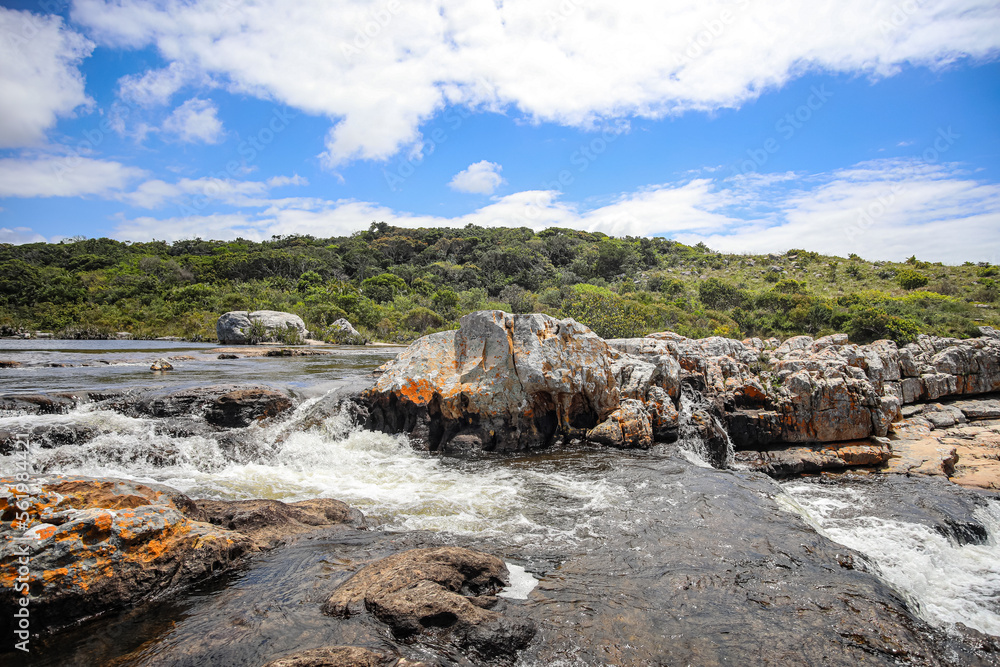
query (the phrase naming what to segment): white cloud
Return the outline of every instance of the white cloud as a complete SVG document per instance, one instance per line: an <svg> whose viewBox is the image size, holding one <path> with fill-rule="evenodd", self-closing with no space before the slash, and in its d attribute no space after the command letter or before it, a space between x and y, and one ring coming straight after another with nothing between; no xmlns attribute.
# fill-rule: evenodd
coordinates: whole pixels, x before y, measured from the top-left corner
<svg viewBox="0 0 1000 667"><path fill-rule="evenodd" d="M266 182L269 187L300 186L308 185L308 179L307 179L296 174L290 177L286 176L278 176L270 178Z"/></svg>
<svg viewBox="0 0 1000 667"><path fill-rule="evenodd" d="M499 172L503 170L499 164L484 160L473 164L466 169L455 175L448 185L454 190L469 193L491 195L504 181Z"/></svg>
<svg viewBox="0 0 1000 667"><path fill-rule="evenodd" d="M255 181L241 181L208 177L197 179L181 179L174 183L168 183L162 180L154 179L143 182L133 191L119 194L119 199L140 208L155 209L169 202L178 203L189 208L201 208L210 201L233 206L262 208L272 206L274 201L263 198L271 188L293 185L297 186L307 184L307 180L297 175L272 177L265 182Z"/></svg>
<svg viewBox="0 0 1000 667"><path fill-rule="evenodd" d="M584 127L636 116L655 118L684 111L734 107L813 69L887 77L906 64L942 66L963 57L994 58L1000 45L1000 7L992 0L924 0L914 3L864 0L771 1L732 0L638 1L507 0L502 2L304 0L294 3L264 0L235 9L217 1L148 3L135 0L75 0L72 17L109 43L136 47L153 44L167 60L223 78L234 91L274 100L309 113L327 115L333 122L322 159L331 168L356 159L384 159L421 143L419 126L448 104L495 110L513 108L535 120Z"/></svg>
<svg viewBox="0 0 1000 667"><path fill-rule="evenodd" d="M172 96L186 84L193 80L193 75L185 64L180 62L172 62L165 68L147 71L143 74L127 75L119 79L119 96L127 103L135 104L145 107L159 106L167 104Z"/></svg>
<svg viewBox="0 0 1000 667"><path fill-rule="evenodd" d="M0 227L0 243L12 244L16 245L28 243L45 242L48 240L43 236L26 227L18 227L12 228Z"/></svg>
<svg viewBox="0 0 1000 667"><path fill-rule="evenodd" d="M164 123L163 127L164 131L177 135L182 141L190 143L199 142L209 144L216 144L222 140L223 130L222 124L217 115L218 109L211 101L194 98L185 102L179 107L174 110Z"/></svg>
<svg viewBox="0 0 1000 667"><path fill-rule="evenodd" d="M85 93L83 77L78 68L79 62L91 54L94 44L64 26L59 16L41 16L25 11L17 11L0 7L0 100L0 148L32 146L43 142L46 131L55 125L57 118L70 116L78 107L91 105L92 101Z"/></svg>
<svg viewBox="0 0 1000 667"><path fill-rule="evenodd" d="M113 161L100 160L73 155L31 158L0 158L0 197L68 197L88 195L108 195L115 191L125 189L130 182L146 174L143 170Z"/></svg>
<svg viewBox="0 0 1000 667"><path fill-rule="evenodd" d="M1000 261L1000 184L979 182L970 178L954 165L937 165L915 160L874 160L812 180L811 186L786 194L777 206L772 218L764 223L751 226L737 226L718 234L678 236L679 240L699 240L716 249L735 252L764 252L803 248L843 256L853 252L869 259L901 260L914 254L923 259L958 263L973 260Z"/></svg>
<svg viewBox="0 0 1000 667"><path fill-rule="evenodd" d="M780 178L739 177L721 181L699 178L676 184L662 184L623 194L603 206L587 209L576 203L562 201L556 191L524 191L502 197L467 214L449 218L397 211L373 202L297 198L256 201L259 214L191 216L161 220L149 217L123 222L116 234L127 239L234 238L266 239L275 234L343 235L366 228L373 219L404 227L525 226L538 230L556 226L632 236L664 235L692 244L703 241L715 249L731 252L780 252L796 247L845 256L853 251L868 259L902 259L912 254L926 260L952 262L983 260L1000 263L1000 185L974 181L954 165L936 165L914 160L881 160L862 164L832 173L810 176L782 174Z"/></svg>

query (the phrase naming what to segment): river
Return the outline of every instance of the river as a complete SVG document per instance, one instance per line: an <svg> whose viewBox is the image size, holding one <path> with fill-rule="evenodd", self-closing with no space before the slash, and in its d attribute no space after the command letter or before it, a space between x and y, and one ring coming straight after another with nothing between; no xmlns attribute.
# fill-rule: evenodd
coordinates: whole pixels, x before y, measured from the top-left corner
<svg viewBox="0 0 1000 667"><path fill-rule="evenodd" d="M157 341L0 341L0 358L22 362L21 368L0 369L3 393L76 391L239 382L265 383L291 392L300 402L290 419L240 431L238 448L224 438L172 433L162 420L127 416L85 404L64 415L4 415L0 427L12 431L42 424L85 427L92 436L85 443L31 448L36 472L118 477L168 484L196 498L297 500L333 496L365 512L373 529L360 538L304 541L261 557L248 568L149 609L120 614L43 641L35 665L258 665L291 649L355 640L372 632L319 615L318 602L361 560L405 546L453 543L493 552L527 571L537 584L524 601L510 600L539 621L540 634L520 659L520 665L673 664L856 664L859 655L878 665L937 656L947 664L975 664L959 637L962 626L1000 637L1000 499L939 481L871 475L802 478L779 483L757 473L714 469L676 445L660 445L645 453L576 447L504 457L444 458L412 450L404 437L364 431L325 405L327 392L371 371L399 351L394 348L335 348L333 356L218 359L215 346ZM892 627L855 642L838 627L853 621L861 625ZM176 357L172 372L151 374L149 364L158 357ZM13 470L12 458L0 456L0 470ZM451 655L449 664L470 664L464 656Z"/></svg>

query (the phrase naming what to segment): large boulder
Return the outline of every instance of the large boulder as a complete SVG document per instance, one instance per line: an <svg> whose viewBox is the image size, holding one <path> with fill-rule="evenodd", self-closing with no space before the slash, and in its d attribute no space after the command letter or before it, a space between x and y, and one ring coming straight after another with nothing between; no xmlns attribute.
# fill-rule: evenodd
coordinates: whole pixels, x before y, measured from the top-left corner
<svg viewBox="0 0 1000 667"><path fill-rule="evenodd" d="M369 341L345 318L340 318L334 322L327 328L325 337L328 341L345 345L364 345Z"/></svg>
<svg viewBox="0 0 1000 667"><path fill-rule="evenodd" d="M503 605L497 595L509 582L509 573L504 562L495 556L457 547L439 547L406 551L369 564L354 575L331 595L323 607L325 613L339 617L349 617L368 612L390 627L396 637L405 638L429 635L432 639L451 641L463 648L471 648L486 657L512 656L528 644L536 632L534 624L529 620L495 611Z"/></svg>
<svg viewBox="0 0 1000 667"><path fill-rule="evenodd" d="M0 478L0 598L5 608L15 609L15 599L29 593L33 632L50 630L105 611L123 608L196 582L233 566L253 547L250 538L190 518L184 512L193 508L184 495L167 489L120 480L96 480L84 478L36 478L25 482L10 477ZM20 582L28 585L26 589L14 586Z"/></svg>
<svg viewBox="0 0 1000 667"><path fill-rule="evenodd" d="M459 330L436 333L419 339L385 367L376 384L362 395L370 413L369 428L410 434L411 441L429 450L442 452L469 450L512 451L548 445L561 435L583 435L620 407L620 394L605 340L571 319L558 320L543 314L514 315L498 311L481 311L461 317Z"/></svg>
<svg viewBox="0 0 1000 667"><path fill-rule="evenodd" d="M273 500L221 501L195 501L171 487L118 479L71 476L27 476L23 481L11 476L0 478L0 605L14 610L18 597L29 595L33 632L47 632L97 614L133 606L148 599L168 594L242 564L248 554L271 548L292 536L322 529L364 528L364 515L337 500L315 499L288 504Z"/></svg>
<svg viewBox="0 0 1000 667"><path fill-rule="evenodd" d="M219 317L215 329L220 343L229 344L253 344L260 342L281 340L288 343L287 336L291 333L300 340L306 338L308 333L305 324L299 316L285 312L266 310L256 311L230 311Z"/></svg>

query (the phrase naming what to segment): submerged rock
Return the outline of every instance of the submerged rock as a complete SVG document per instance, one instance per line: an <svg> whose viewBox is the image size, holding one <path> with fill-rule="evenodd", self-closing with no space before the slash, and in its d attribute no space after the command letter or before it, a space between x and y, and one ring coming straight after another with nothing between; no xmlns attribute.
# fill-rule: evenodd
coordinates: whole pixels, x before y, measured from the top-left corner
<svg viewBox="0 0 1000 667"><path fill-rule="evenodd" d="M427 667L425 663L409 661L384 651L376 651L366 648L354 646L331 646L304 651L282 658L267 663L264 667L415 667Z"/></svg>
<svg viewBox="0 0 1000 667"><path fill-rule="evenodd" d="M893 454L887 439L885 442L864 440L860 441L840 443L827 443L816 445L792 445L773 447L763 451L742 451L737 453L736 461L751 469L778 476L834 470L857 466L878 467L886 463Z"/></svg>
<svg viewBox="0 0 1000 667"><path fill-rule="evenodd" d="M336 590L323 607L324 613L343 618L369 612L392 629L396 637L405 638L417 635L427 635L452 641L461 647L474 649L486 657L511 656L531 642L536 630L531 621L493 610L505 604L496 595L509 581L509 574L503 561L494 556L458 547L439 547L406 551L375 562L363 568Z"/></svg>
<svg viewBox="0 0 1000 667"><path fill-rule="evenodd" d="M261 420L276 417L292 409L293 403L286 394L263 385L212 385L203 387L188 388L165 393L154 391L119 403L116 408L125 412L135 411L140 414L163 418L203 413L206 420L212 425L229 428L244 427Z"/></svg>
<svg viewBox="0 0 1000 667"><path fill-rule="evenodd" d="M164 371L173 370L173 366L165 359L158 359L150 366L150 370L155 371Z"/></svg>
<svg viewBox="0 0 1000 667"><path fill-rule="evenodd" d="M259 500L225 501L199 500L195 502L199 518L225 529L238 532L252 539L258 548L272 548L292 535L313 531L320 527L336 525L345 525L356 528L365 528L364 514L340 501L332 499L314 499L288 503L266 499Z"/></svg>

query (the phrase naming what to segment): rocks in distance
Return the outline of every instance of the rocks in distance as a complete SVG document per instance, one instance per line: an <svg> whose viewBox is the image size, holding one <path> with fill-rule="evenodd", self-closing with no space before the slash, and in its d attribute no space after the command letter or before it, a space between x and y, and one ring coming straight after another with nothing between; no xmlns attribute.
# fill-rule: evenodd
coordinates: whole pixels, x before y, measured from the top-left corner
<svg viewBox="0 0 1000 667"><path fill-rule="evenodd" d="M983 394L1000 390L1000 332L983 326L981 338L962 340L921 335L916 342L900 348L885 339L866 345L851 344L844 333L819 338L799 336L784 341L753 339L738 341L721 337L692 340L667 331L635 339L604 340L572 319L559 320L543 314L514 315L500 311L482 311L463 316L458 330L435 333L419 339L382 368L375 384L361 395L360 402L367 411L367 428L409 435L415 445L438 452L515 451L547 446L559 440L579 438L619 447L645 447L677 439L682 384L703 394L708 406L700 422L710 431L711 422L721 421L737 449L753 450L791 443L826 443L883 438L906 404L945 397ZM876 465L888 448L872 454L849 452L856 460Z"/></svg>
<svg viewBox="0 0 1000 667"><path fill-rule="evenodd" d="M308 332L304 322L299 316L285 312L265 310L255 311L231 311L224 314L217 320L216 331L220 343L227 344L248 344L254 341L253 328L257 328L262 340L272 339L288 331L294 331L300 339L306 339Z"/></svg>

